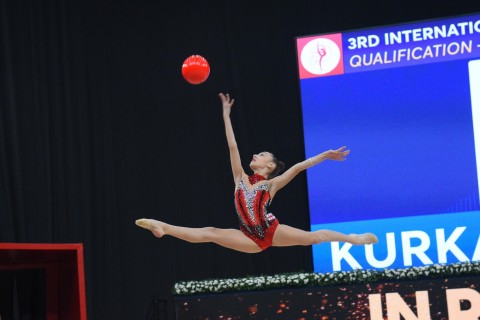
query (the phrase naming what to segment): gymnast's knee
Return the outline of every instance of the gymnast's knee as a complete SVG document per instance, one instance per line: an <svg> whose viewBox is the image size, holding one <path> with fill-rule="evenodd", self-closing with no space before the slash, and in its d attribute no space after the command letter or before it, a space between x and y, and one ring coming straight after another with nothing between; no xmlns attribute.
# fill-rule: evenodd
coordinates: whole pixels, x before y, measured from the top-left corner
<svg viewBox="0 0 480 320"><path fill-rule="evenodd" d="M326 239L323 230L317 230L319 231L312 232L310 237L311 243L309 244L313 245L322 243L326 241Z"/></svg>
<svg viewBox="0 0 480 320"><path fill-rule="evenodd" d="M218 239L218 229L214 227L209 227L211 226L202 228L203 232L203 240L206 241L214 241L217 237Z"/></svg>

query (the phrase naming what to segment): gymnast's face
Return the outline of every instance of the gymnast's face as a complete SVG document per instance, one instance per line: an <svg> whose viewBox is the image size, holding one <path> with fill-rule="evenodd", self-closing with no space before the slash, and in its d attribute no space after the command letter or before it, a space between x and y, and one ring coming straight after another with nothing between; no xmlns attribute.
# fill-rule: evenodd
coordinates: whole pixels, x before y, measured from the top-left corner
<svg viewBox="0 0 480 320"><path fill-rule="evenodd" d="M253 170L263 168L265 167L274 165L273 160L273 155L269 152L264 151L257 154L254 154L250 163L250 168Z"/></svg>

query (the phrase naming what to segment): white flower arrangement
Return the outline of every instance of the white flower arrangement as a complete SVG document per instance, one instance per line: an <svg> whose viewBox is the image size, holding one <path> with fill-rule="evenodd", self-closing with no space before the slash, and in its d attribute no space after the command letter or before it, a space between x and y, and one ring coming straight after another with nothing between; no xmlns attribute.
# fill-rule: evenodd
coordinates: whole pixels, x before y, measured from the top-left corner
<svg viewBox="0 0 480 320"><path fill-rule="evenodd" d="M279 288L306 287L335 285L397 280L407 280L459 276L472 275L476 275L480 274L480 261L474 262L465 262L446 265L437 264L428 266L407 268L403 269L367 270L359 269L347 272L343 271L331 273L295 273L260 276L252 276L243 278L217 279L198 281L180 281L175 284L173 290L173 294L179 296L189 295L261 290Z"/></svg>

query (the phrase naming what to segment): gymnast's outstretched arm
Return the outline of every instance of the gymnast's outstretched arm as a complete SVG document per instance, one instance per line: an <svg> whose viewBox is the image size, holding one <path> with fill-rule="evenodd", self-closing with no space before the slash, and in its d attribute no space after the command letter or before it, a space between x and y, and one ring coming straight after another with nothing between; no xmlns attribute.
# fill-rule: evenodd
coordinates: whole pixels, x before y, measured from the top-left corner
<svg viewBox="0 0 480 320"><path fill-rule="evenodd" d="M346 150L346 146L344 146L336 150L328 150L324 152L305 160L294 165L282 174L270 180L270 193L272 198L274 197L275 193L286 185L296 176L301 172L326 160L344 161L346 157L350 152L350 150Z"/></svg>
<svg viewBox="0 0 480 320"><path fill-rule="evenodd" d="M241 179L244 172L243 168L241 164L241 159L238 148L233 129L231 121L230 116L231 109L234 103L234 99L231 99L228 93L226 94L220 93L219 96L222 102L223 112L223 116L225 127L225 131L229 149L232 171L235 183L236 186Z"/></svg>

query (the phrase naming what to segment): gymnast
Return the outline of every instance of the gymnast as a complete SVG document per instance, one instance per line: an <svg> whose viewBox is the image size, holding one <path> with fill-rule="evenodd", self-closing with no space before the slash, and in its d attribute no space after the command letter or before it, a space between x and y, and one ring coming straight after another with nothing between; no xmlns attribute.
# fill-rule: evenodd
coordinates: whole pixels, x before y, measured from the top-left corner
<svg viewBox="0 0 480 320"><path fill-rule="evenodd" d="M284 163L278 160L274 154L265 151L253 155L249 167L253 172L252 176L247 175L242 167L241 160L230 118L231 109L234 103L228 94L219 93L222 102L224 123L235 187L235 206L239 221L239 229L225 229L212 227L194 228L173 225L153 219L140 219L135 222L138 226L149 230L158 238L167 235L193 243L214 243L224 247L246 253L258 253L269 247L306 246L328 242L345 242L357 245L371 244L379 242L377 238L373 233L355 234L345 234L330 230L305 231L280 223L275 216L268 212L268 208L276 193L285 186L296 176L303 171L326 160L343 161L350 152L345 146L335 150L329 150L298 163L291 167L282 174L279 173L285 168Z"/></svg>

